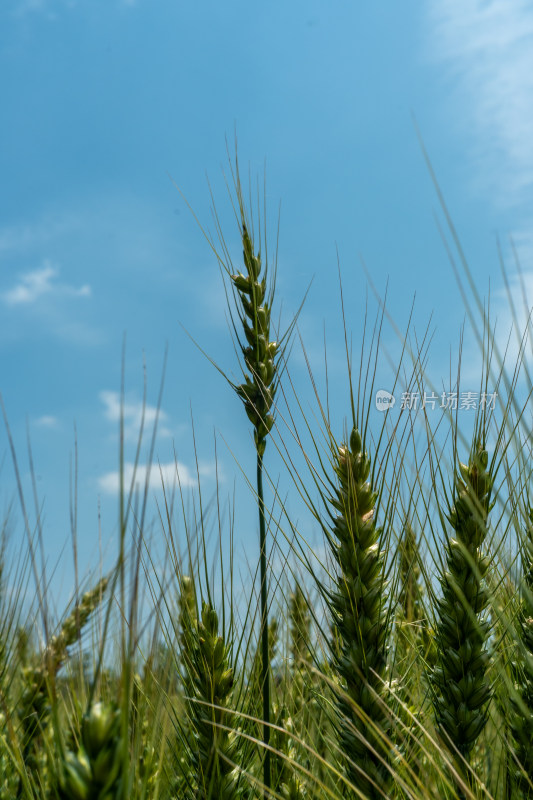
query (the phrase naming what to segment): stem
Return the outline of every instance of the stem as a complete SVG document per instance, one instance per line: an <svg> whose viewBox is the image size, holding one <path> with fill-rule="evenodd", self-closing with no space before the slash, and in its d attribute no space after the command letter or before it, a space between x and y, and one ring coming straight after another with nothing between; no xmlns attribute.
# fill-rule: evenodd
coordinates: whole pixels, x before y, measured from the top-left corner
<svg viewBox="0 0 533 800"><path fill-rule="evenodd" d="M269 746L270 732L270 696L269 673L269 642L267 618L267 579L266 572L267 568L266 553L266 531L263 486L263 455L257 452L257 486L259 509L260 546L261 609L262 672L263 710L263 740L265 747L265 753L263 769L263 780L265 787L265 797L269 796L269 790L271 786L271 762Z"/></svg>

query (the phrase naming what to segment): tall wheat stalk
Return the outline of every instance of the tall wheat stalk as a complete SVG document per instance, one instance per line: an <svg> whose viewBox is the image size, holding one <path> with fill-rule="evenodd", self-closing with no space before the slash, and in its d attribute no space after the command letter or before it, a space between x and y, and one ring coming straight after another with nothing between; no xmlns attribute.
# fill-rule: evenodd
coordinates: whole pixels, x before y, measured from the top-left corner
<svg viewBox="0 0 533 800"><path fill-rule="evenodd" d="M237 291L241 307L241 320L244 330L246 344L241 347L247 371L245 382L237 387L237 392L243 401L246 413L253 425L257 459L256 467L260 541L261 621L263 718L263 741L265 745L264 764L264 783L267 790L271 787L271 759L269 750L271 709L270 692L268 614L267 554L263 477L263 461L267 437L274 423L274 417L270 412L273 404L275 385L275 357L278 343L270 340L270 303L266 296L266 269L262 275L261 253L256 254L245 222L244 209L241 205L243 255L246 274L239 273L231 277Z"/></svg>
<svg viewBox="0 0 533 800"><path fill-rule="evenodd" d="M222 254L218 253L212 242L210 242L222 268L230 280L241 329L240 335L234 325L244 363L243 373L244 381L237 385L230 381L244 405L245 411L253 427L256 456L256 479L259 525L260 570L260 631L262 662L261 690L263 701L263 732L264 754L263 779L266 794L271 787L271 759L269 747L271 716L268 616L267 534L263 480L263 461L268 437L274 424L273 405L279 379L277 363L281 353L280 342L274 340L271 330L271 313L275 290L276 268L274 259L274 272L269 281L266 235L263 254L254 239L253 225L248 218L239 173L237 157L232 174L237 204L234 209L239 226L242 245L244 270L236 273L217 217L218 231Z"/></svg>
<svg viewBox="0 0 533 800"><path fill-rule="evenodd" d="M481 551L487 535L493 481L484 440L478 433L473 443L468 464L459 463L455 478L455 499L448 516L454 534L446 543L446 568L440 579L442 596L438 601L435 634L437 662L431 673L432 695L436 726L451 753L457 755L457 766L467 782L472 784L471 774L466 767L475 744L487 721L487 704L493 691L487 673L490 661L487 641L490 625L487 613L489 599L485 579L491 560Z"/></svg>
<svg viewBox="0 0 533 800"><path fill-rule="evenodd" d="M370 461L358 430L354 428L347 443L341 445L334 454L334 468L338 482L330 498L332 508L330 512L331 526L324 527L337 570L334 587L329 596L328 604L333 614L333 622L339 641L339 650L334 650L332 654L341 689L337 694L339 747L343 757L346 777L361 795L372 800L389 796L391 785L389 739L391 724L386 704L388 666L387 662L388 640L390 629L386 605L386 587L384 571L384 553L381 546L380 529L376 526L375 507L378 495L369 481Z"/></svg>

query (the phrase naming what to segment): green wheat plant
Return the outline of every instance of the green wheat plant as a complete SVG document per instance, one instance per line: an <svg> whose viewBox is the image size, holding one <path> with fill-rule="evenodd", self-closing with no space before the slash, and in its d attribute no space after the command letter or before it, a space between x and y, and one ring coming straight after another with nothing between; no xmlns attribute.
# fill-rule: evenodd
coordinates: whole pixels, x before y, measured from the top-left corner
<svg viewBox="0 0 533 800"><path fill-rule="evenodd" d="M515 659L512 665L513 683L510 695L511 704L510 729L515 744L511 769L513 785L523 798L533 798L533 757L531 745L533 738L533 510L529 505L523 517L524 523L521 544L522 578L519 593L519 601L515 616Z"/></svg>
<svg viewBox="0 0 533 800"><path fill-rule="evenodd" d="M369 481L370 461L358 429L354 427L348 441L340 445L334 456L334 468L338 483L330 497L332 523L326 534L338 571L329 603L334 615L333 621L341 643L340 653L333 656L343 691L338 696L340 750L344 753L347 779L365 796L371 798L387 796L391 782L389 739L391 726L386 703L388 670L387 657L389 622L384 600L386 589L384 574L384 554L375 517L376 492Z"/></svg>
<svg viewBox="0 0 533 800"><path fill-rule="evenodd" d="M242 766L238 762L242 749L237 735L229 729L227 707L230 700L234 683L234 672L230 664L227 646L219 633L219 624L217 612L209 603L204 602L200 617L195 621L187 617L192 627L187 637L187 687L190 694L188 705L193 732L193 763L195 775L194 792L190 796L204 800L227 800L244 796L245 784L241 774Z"/></svg>
<svg viewBox="0 0 533 800"><path fill-rule="evenodd" d="M263 718L264 723L263 740L266 747L264 766L264 783L267 789L271 786L269 741L270 737L270 681L268 631L268 591L266 525L263 483L263 461L267 437L275 423L271 411L274 399L276 370L275 359L278 343L270 339L270 319L273 296L273 287L268 297L266 293L266 269L262 275L261 254L254 252L254 245L247 228L240 186L237 182L242 229L243 257L246 273L232 274L231 279L237 291L241 309L241 320L245 337L242 352L247 371L245 382L237 387L237 392L243 401L246 413L254 428L254 438L257 454L257 490L259 514L260 544L261 622Z"/></svg>
<svg viewBox="0 0 533 800"><path fill-rule="evenodd" d="M359 295L346 304L341 283L341 311L346 359L345 376L325 365L326 401L322 400L314 359L299 340L319 413L309 413L287 349L296 320L281 337L273 318L278 255L267 250L266 220L244 196L236 159L230 189L238 234L239 267L226 244L219 217L215 213L218 241L209 240L222 271L242 377L226 381L244 407L240 420L253 433L254 481L248 481L258 514L259 556L246 571L235 565L234 538L249 526L238 495L226 503L217 465L214 495L207 501L201 477L190 491L177 462L175 488L167 485L163 468L152 521L149 517L157 427L154 423L145 465L141 463L143 418L130 485L124 448L125 376L122 370L119 439L118 555L110 571L101 563L86 592L78 591L77 563L75 600L53 625L55 603L44 566L39 570L37 554L44 546L38 501L34 523L26 506L13 441L7 425L27 546L9 548L9 532L17 524L10 509L0 533L0 800L420 800L533 800L533 526L529 408L532 391L518 382L528 372L524 336L511 372L505 368L484 308L472 314L473 340L478 339L485 390L491 380L507 399L489 412L482 408L473 419L445 414L434 424L429 414L406 408L373 409L374 390L391 342L383 334L388 316L381 299L368 358L367 307L361 309ZM410 323L405 333L394 327L392 392L425 387L429 340L412 337ZM364 317L360 348L348 329ZM280 466L280 475L270 475L266 444ZM264 485L273 496L272 510L265 500Z"/></svg>
<svg viewBox="0 0 533 800"><path fill-rule="evenodd" d="M67 658L69 648L79 640L82 630L95 610L101 603L109 581L108 577L103 577L94 588L86 592L62 625L57 635L52 636L40 658L39 665L25 666L22 671L23 689L19 704L19 713L22 731L22 750L24 762L30 769L34 762L34 754L35 740L43 731L51 715L53 686L58 672ZM22 790L22 780L19 785L19 797Z"/></svg>
<svg viewBox="0 0 533 800"><path fill-rule="evenodd" d="M267 539L267 518L264 496L264 458L267 441L275 422L275 397L280 378L279 362L295 320L283 336L276 336L272 322L272 315L275 293L277 265L277 247L272 263L269 265L265 210L264 230L259 217L255 236L252 208L247 209L240 178L238 161L235 155L235 166L230 165L235 199L233 205L242 244L242 266L240 270L235 269L219 220L216 215L219 249L209 240L220 265L230 284L233 296L231 315L235 334L243 361L243 382L238 384L229 381L242 401L248 420L252 423L256 457L256 485L259 525L260 630L262 674L261 681L264 756L263 779L266 793L271 788L271 752L269 747L271 715L271 681L269 655L268 595L269 591Z"/></svg>
<svg viewBox="0 0 533 800"><path fill-rule="evenodd" d="M394 656L396 669L402 675L401 690L407 702L410 702L411 686L415 692L419 683L414 662L420 655L420 651L423 647L423 640L426 623L422 597L423 593L421 577L421 558L419 541L410 522L406 519L398 545L398 580L395 625L396 650Z"/></svg>
<svg viewBox="0 0 533 800"><path fill-rule="evenodd" d="M447 545L447 568L441 579L442 597L439 601L435 631L437 663L432 672L433 702L436 724L444 742L452 752L456 751L460 759L468 760L473 748L487 721L487 705L493 691L487 677L490 655L488 649L489 621L485 613L489 602L488 594L484 581L491 562L482 550L487 534L488 517L491 507L491 493L494 479L488 467L488 453L482 440L478 437L474 443L468 464L459 463L455 487L455 501L450 511L449 520L454 533Z"/></svg>
<svg viewBox="0 0 533 800"><path fill-rule="evenodd" d="M393 640L393 666L396 705L395 710L399 723L396 730L399 747L402 752L401 766L409 765L409 770L416 781L423 774L424 752L421 740L424 736L423 721L428 689L423 666L428 661L430 644L427 624L421 568L423 561L420 550L420 540L408 518L404 522L398 545L397 577L398 581Z"/></svg>
<svg viewBox="0 0 533 800"><path fill-rule="evenodd" d="M93 704L82 720L81 727L81 743L75 751L68 749L64 756L59 782L59 797L63 800L86 800L90 798L97 800L109 800L119 796L120 784L123 779L121 774L120 741L120 711L111 704L99 702Z"/></svg>

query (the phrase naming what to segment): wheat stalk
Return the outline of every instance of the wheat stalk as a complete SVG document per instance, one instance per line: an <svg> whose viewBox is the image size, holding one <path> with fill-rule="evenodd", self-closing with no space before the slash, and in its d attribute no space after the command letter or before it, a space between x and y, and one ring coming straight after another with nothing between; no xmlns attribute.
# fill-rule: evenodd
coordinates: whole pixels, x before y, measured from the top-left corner
<svg viewBox="0 0 533 800"><path fill-rule="evenodd" d="M267 264L263 265L260 251L256 252L247 223L237 163L236 162L235 182L239 211L243 252L244 272L233 273L228 269L237 300L238 311L244 334L241 348L245 367L244 382L235 387L238 395L242 399L246 413L254 428L254 438L257 462L257 490L260 537L261 625L262 659L263 741L265 746L263 779L267 792L271 785L270 767L271 761L269 746L271 709L268 628L268 600L266 530L263 482L263 461L267 438L274 424L272 410L277 381L276 358L279 354L279 344L271 338L271 308L274 295L275 279L267 290Z"/></svg>
<svg viewBox="0 0 533 800"><path fill-rule="evenodd" d="M441 577L442 598L438 600L435 633L437 660L430 677L433 690L433 704L437 729L451 752L458 755L458 769L465 773L464 763L468 761L473 748L487 721L487 705L492 693L487 674L490 658L487 641L490 623L487 617L488 595L484 579L491 563L481 550L486 537L493 479L488 466L488 452L478 439L472 448L468 464L460 463L455 480L455 501L449 513L449 521L455 534L446 544L447 567Z"/></svg>
<svg viewBox="0 0 533 800"><path fill-rule="evenodd" d="M334 468L339 483L330 498L332 525L325 530L338 571L334 588L327 597L340 647L331 652L340 683L340 690L337 694L339 749L343 756L346 779L368 800L387 797L391 784L391 773L388 766L390 721L385 702L388 669L387 658L389 627L385 601L384 554L380 547L380 531L375 522L375 505L378 496L368 479L370 474L370 459L364 450L360 433L354 427L348 443L340 445L334 454Z"/></svg>

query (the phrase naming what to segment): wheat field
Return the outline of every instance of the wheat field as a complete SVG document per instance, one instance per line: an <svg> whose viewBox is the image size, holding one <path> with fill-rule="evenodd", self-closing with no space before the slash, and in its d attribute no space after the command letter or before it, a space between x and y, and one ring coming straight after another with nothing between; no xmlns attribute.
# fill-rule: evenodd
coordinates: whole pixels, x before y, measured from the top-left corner
<svg viewBox="0 0 533 800"><path fill-rule="evenodd" d="M47 585L36 574L37 600L30 615L25 597L34 565L31 555L14 565L9 562L10 519L4 521L0 554L0 800L151 800L268 798L514 799L533 798L533 509L531 471L530 395L525 332L517 363L508 365L500 355L482 302L470 309L479 336L480 394L486 397L497 387L498 404L480 403L471 430L463 430L459 413L442 413L438 427L428 413L383 414L378 428L371 413L385 307L380 308L371 337L364 325L362 353L353 354L346 335L347 394L344 428L333 431L325 399L316 388L316 417L306 415L291 384L290 355L297 336L298 313L282 332L275 327L277 253L269 249L259 210L245 201L236 160L228 183L242 246L242 261L233 261L220 226L209 244L225 285L243 382L226 381L242 402L242 430L252 430L256 461L257 548L252 587L240 583L230 561L221 559L214 579L202 519L174 522L166 492L159 523L170 567L164 575L152 561L148 537L132 511L134 500L128 486L121 486L118 560L109 574L95 576L59 620L51 614ZM275 450L285 466L288 491L298 494L322 533L323 549L314 553L278 495L283 520L274 525L270 503L269 454ZM404 392L423 386L425 351L405 333L396 377ZM287 533L286 569L282 578L273 571L275 534ZM341 289L340 312L346 333L351 324Z"/></svg>

